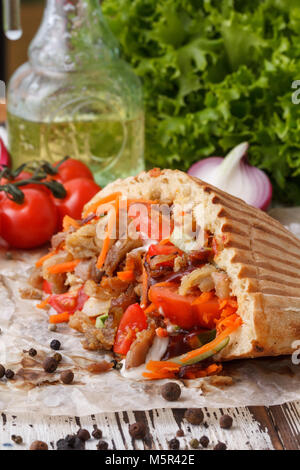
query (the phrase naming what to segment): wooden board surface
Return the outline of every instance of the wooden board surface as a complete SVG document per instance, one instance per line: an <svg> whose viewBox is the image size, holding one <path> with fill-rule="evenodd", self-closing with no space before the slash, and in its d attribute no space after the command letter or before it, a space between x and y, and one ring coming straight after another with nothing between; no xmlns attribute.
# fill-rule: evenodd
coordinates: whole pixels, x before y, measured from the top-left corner
<svg viewBox="0 0 300 470"><path fill-rule="evenodd" d="M190 449L189 443L192 438L199 438L205 434L210 440L209 451L218 441L225 442L229 450L300 450L300 401L281 406L226 409L204 409L204 424L197 426L189 425L184 418L184 410L178 409L169 410L165 409L142 412L128 412L104 414L82 418L70 417L43 417L32 415L14 416L2 413L0 417L0 450L21 450L28 449L33 440L41 440L47 442L50 449L54 449L57 440L75 432L81 427L92 431L96 424L103 432L103 439L109 443L109 449L128 450L134 449L139 450L148 449L168 450L168 440L174 438L179 428L183 430L185 435L180 438L180 448L184 450ZM148 425L149 433L145 439L133 441L128 433L128 425L137 421L143 421ZM230 414L233 419L233 427L229 430L222 430L219 425L219 420L222 414ZM24 442L23 446L14 444L11 439L11 435L21 435ZM95 449L97 441L92 438L87 444L86 449Z"/></svg>

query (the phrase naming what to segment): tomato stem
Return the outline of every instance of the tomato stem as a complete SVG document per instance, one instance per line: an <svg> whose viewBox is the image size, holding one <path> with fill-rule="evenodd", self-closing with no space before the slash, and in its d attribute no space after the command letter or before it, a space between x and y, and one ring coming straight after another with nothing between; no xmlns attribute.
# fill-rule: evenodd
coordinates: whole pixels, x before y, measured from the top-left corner
<svg viewBox="0 0 300 470"><path fill-rule="evenodd" d="M50 163L45 161L39 162L33 162L30 164L23 164L15 170L12 170L5 166L0 173L0 180L4 178L9 181L6 184L0 185L0 190L7 194L8 198L19 204L24 203L24 192L19 188L31 184L42 185L48 188L52 193L55 198L61 199L65 198L67 194L63 184L55 180L46 180L48 175L52 176L56 175L61 164L65 162L69 157L67 156L54 167ZM32 171L32 177L18 181L14 181L21 173L24 169Z"/></svg>

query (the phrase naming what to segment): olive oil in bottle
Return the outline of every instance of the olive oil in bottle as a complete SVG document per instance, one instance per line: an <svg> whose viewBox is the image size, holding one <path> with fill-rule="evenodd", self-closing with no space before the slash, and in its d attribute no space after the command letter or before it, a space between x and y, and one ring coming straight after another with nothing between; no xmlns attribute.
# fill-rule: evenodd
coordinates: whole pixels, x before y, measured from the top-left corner
<svg viewBox="0 0 300 470"><path fill-rule="evenodd" d="M67 155L82 161L90 167L98 184L102 186L117 178L136 174L144 169L144 115L141 83L128 64L121 59L117 42L103 17L99 0L47 0L46 7L40 29L30 45L28 62L17 69L9 83L7 100L9 145L14 167L32 160L45 160L52 162L60 160Z"/></svg>
<svg viewBox="0 0 300 470"><path fill-rule="evenodd" d="M86 119L55 122L35 122L20 118L8 112L9 145L10 151L13 156L13 164L15 168L24 163L34 160L46 160L52 163L60 160L67 155L73 158L80 160L88 166L93 173L97 183L102 186L113 180L136 174L144 169L144 117L142 112L131 120L119 120L101 119L97 116L93 119Z"/></svg>

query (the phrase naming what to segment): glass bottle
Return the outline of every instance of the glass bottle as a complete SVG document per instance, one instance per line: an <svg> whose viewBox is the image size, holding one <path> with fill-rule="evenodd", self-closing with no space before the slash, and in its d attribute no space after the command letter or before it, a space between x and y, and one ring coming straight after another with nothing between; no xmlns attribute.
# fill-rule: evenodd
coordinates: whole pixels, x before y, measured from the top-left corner
<svg viewBox="0 0 300 470"><path fill-rule="evenodd" d="M102 15L99 0L47 0L44 16L39 30L29 47L29 61L20 67L13 75L9 84L7 101L9 145L14 167L26 162L39 159L55 162L67 155L82 161L90 167L98 184L102 186L118 178L136 174L144 169L144 117L141 84L129 65L120 59L118 45Z"/></svg>

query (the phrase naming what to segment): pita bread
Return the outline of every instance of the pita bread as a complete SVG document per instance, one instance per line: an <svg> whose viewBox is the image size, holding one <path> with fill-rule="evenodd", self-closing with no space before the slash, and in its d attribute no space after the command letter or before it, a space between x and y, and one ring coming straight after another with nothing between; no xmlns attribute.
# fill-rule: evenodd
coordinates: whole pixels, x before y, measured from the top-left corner
<svg viewBox="0 0 300 470"><path fill-rule="evenodd" d="M238 312L244 323L231 337L229 345L219 353L218 359L225 360L266 356L288 355L293 352L292 343L300 337L300 241L275 220L265 213L226 193L210 185L179 171L155 169L123 180L118 180L108 185L86 205L85 210L93 203L113 192L120 191L124 196L184 204L192 201L196 219L204 212L205 229L213 233L223 246L215 259L218 266L227 273L230 278L233 295L237 297L239 307Z"/></svg>

